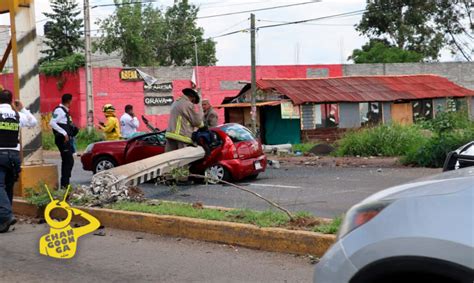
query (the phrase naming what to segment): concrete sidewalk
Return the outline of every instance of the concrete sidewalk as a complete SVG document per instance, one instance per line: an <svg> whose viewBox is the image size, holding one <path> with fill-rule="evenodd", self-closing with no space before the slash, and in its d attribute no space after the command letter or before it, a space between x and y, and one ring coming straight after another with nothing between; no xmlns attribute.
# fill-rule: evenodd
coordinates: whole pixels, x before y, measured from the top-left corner
<svg viewBox="0 0 474 283"><path fill-rule="evenodd" d="M37 225L21 224L16 226L15 231L0 235L0 282L311 282L314 267L307 258L281 254L256 251L241 248L181 239L163 237L142 233L136 233L107 229L105 236L88 235L80 239L76 257L70 260L57 260L41 256L38 251L38 242L41 236L48 231L47 225Z"/></svg>

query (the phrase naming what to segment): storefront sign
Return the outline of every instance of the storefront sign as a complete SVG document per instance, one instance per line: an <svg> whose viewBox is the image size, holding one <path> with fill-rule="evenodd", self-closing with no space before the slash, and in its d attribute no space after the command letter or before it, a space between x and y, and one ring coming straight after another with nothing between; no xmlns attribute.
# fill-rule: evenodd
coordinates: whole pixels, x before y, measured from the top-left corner
<svg viewBox="0 0 474 283"><path fill-rule="evenodd" d="M291 101L286 101L281 103L281 115L282 119L300 119L300 111L298 106L294 106Z"/></svg>
<svg viewBox="0 0 474 283"><path fill-rule="evenodd" d="M122 69L120 72L120 79L126 81L140 81L141 79L137 70L135 69Z"/></svg>
<svg viewBox="0 0 474 283"><path fill-rule="evenodd" d="M162 97L145 97L144 102L146 106L162 106L171 105L174 101L174 100L173 96L164 96Z"/></svg>
<svg viewBox="0 0 474 283"><path fill-rule="evenodd" d="M155 83L157 84L147 85L149 84L144 84L144 91L151 92L162 92L167 93L172 92L173 88L173 87L172 83L160 83L162 84Z"/></svg>

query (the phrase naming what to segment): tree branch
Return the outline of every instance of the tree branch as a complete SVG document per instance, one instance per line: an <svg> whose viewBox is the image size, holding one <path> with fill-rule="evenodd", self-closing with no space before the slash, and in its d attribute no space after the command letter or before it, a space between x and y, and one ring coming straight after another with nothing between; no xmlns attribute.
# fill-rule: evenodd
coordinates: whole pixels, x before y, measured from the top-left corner
<svg viewBox="0 0 474 283"><path fill-rule="evenodd" d="M223 180L219 180L201 175L193 174L189 174L190 177L193 177L203 179L209 179L213 181L222 183L233 187L238 189L249 193L265 201L271 205L282 211L287 214L290 219L290 220L294 220L294 217L292 213L288 210L282 207L276 203L264 197L257 193L240 186L234 184Z"/></svg>
<svg viewBox="0 0 474 283"><path fill-rule="evenodd" d="M448 32L451 37L451 38L459 51L460 51L463 56L467 61L471 61L471 60L470 56L465 53L463 49L459 44L453 34L449 29Z"/></svg>

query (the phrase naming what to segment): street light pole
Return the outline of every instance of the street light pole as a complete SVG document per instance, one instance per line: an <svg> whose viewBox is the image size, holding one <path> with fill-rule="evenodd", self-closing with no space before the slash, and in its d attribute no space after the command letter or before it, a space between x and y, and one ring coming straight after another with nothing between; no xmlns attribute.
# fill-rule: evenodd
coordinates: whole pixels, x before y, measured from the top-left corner
<svg viewBox="0 0 474 283"><path fill-rule="evenodd" d="M90 9L89 0L84 0L84 25L85 33L84 31L85 39L85 48L86 70L86 97L87 119L87 129L90 134L93 130L94 120L94 110L93 91L93 87L92 60L91 36L90 13Z"/></svg>

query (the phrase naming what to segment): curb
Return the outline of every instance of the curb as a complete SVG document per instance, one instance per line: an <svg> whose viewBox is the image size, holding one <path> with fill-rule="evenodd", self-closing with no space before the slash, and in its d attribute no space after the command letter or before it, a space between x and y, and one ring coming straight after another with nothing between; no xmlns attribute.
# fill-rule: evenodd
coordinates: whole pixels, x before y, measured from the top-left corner
<svg viewBox="0 0 474 283"><path fill-rule="evenodd" d="M121 211L106 209L78 207L99 219L102 225L109 228L140 232L212 242L227 244L268 251L305 255L309 254L321 257L335 241L335 236L312 232L291 230L276 228L260 228L255 225L198 219L175 216L164 216L145 213ZM42 217L42 210L24 200L14 199L14 210L16 214L34 217Z"/></svg>

